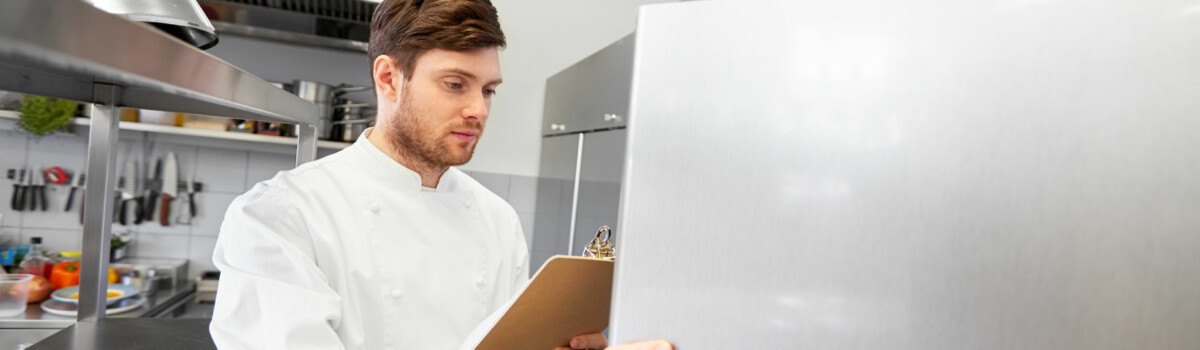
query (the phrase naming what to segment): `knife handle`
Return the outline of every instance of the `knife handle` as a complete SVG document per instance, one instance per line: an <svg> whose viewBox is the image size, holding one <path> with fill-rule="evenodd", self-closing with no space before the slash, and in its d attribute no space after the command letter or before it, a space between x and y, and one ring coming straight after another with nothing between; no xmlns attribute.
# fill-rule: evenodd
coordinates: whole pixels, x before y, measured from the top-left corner
<svg viewBox="0 0 1200 350"><path fill-rule="evenodd" d="M189 213L190 217L195 217L196 215L196 208L194 198L194 193L189 192L188 195Z"/></svg>
<svg viewBox="0 0 1200 350"><path fill-rule="evenodd" d="M170 203L173 198L171 195L164 193L161 196L161 200L159 218L160 216L160 222L162 226L169 226L170 220Z"/></svg>
<svg viewBox="0 0 1200 350"><path fill-rule="evenodd" d="M147 196L144 201L144 206L142 209L142 215L145 221L152 221L155 207L154 207L156 199L158 194L155 190L150 190Z"/></svg>
<svg viewBox="0 0 1200 350"><path fill-rule="evenodd" d="M128 204L131 200L122 199L118 210L119 216L119 223L122 225L128 225L127 215L127 208Z"/></svg>
<svg viewBox="0 0 1200 350"><path fill-rule="evenodd" d="M27 207L29 211L36 211L39 206L37 191L38 185L27 186L24 192L24 195L27 199L28 203L28 207Z"/></svg>
<svg viewBox="0 0 1200 350"><path fill-rule="evenodd" d="M41 211L48 211L48 202L46 196L46 190L45 185L39 185L38 188L38 196L40 197Z"/></svg>
<svg viewBox="0 0 1200 350"><path fill-rule="evenodd" d="M22 211L22 205L24 200L23 195L23 190L22 186L18 184L13 184L13 195L11 205L12 210L17 211Z"/></svg>

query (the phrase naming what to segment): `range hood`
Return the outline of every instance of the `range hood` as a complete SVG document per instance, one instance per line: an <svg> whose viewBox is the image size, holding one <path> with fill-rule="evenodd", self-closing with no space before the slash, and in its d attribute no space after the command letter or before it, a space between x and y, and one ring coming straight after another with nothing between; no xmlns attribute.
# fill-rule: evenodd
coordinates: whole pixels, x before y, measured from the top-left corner
<svg viewBox="0 0 1200 350"><path fill-rule="evenodd" d="M195 0L82 0L106 12L122 16L132 21L147 23L200 49L206 49L216 45L218 39L213 27Z"/></svg>
<svg viewBox="0 0 1200 350"><path fill-rule="evenodd" d="M221 35L234 35L301 45L321 47L360 52L366 52L370 30L369 23L378 2L358 0L198 0L199 5L208 16L217 33Z"/></svg>

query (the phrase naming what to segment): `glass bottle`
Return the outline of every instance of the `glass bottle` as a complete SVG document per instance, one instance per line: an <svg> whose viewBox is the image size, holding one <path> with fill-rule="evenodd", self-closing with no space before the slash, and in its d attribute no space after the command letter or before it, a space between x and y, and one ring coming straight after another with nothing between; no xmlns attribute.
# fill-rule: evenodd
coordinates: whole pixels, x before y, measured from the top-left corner
<svg viewBox="0 0 1200 350"><path fill-rule="evenodd" d="M18 270L22 273L48 278L54 263L52 259L47 256L42 250L41 245L42 241L41 237L32 237L29 251L20 264Z"/></svg>

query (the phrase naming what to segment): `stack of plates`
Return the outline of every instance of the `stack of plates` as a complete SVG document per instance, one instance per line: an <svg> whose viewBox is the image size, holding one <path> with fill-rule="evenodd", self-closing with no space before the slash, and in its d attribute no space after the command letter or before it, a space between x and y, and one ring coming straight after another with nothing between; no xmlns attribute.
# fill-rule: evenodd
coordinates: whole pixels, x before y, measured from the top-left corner
<svg viewBox="0 0 1200 350"><path fill-rule="evenodd" d="M106 315L121 313L135 309L145 304L146 300L145 296L140 296L138 288L132 286L120 284L108 284L108 293ZM52 300L47 300L41 304L41 308L48 313L64 316L77 316L79 287L75 286L56 290L51 295Z"/></svg>

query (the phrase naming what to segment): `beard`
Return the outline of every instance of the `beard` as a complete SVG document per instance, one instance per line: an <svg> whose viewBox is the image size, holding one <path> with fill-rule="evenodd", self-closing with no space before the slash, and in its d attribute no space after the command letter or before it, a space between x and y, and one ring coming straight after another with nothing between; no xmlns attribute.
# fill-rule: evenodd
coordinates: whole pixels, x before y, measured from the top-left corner
<svg viewBox="0 0 1200 350"><path fill-rule="evenodd" d="M429 122L430 118L422 115L416 111L413 105L407 84L402 87L402 101L396 112L392 117L393 122L387 130L393 149L406 155L406 158L416 161L427 167L440 168L465 164L472 158L475 147L482 135L483 129L482 125L477 119L467 119L441 128ZM475 140L471 142L463 142L447 137L452 130L463 130L469 129L477 131Z"/></svg>

